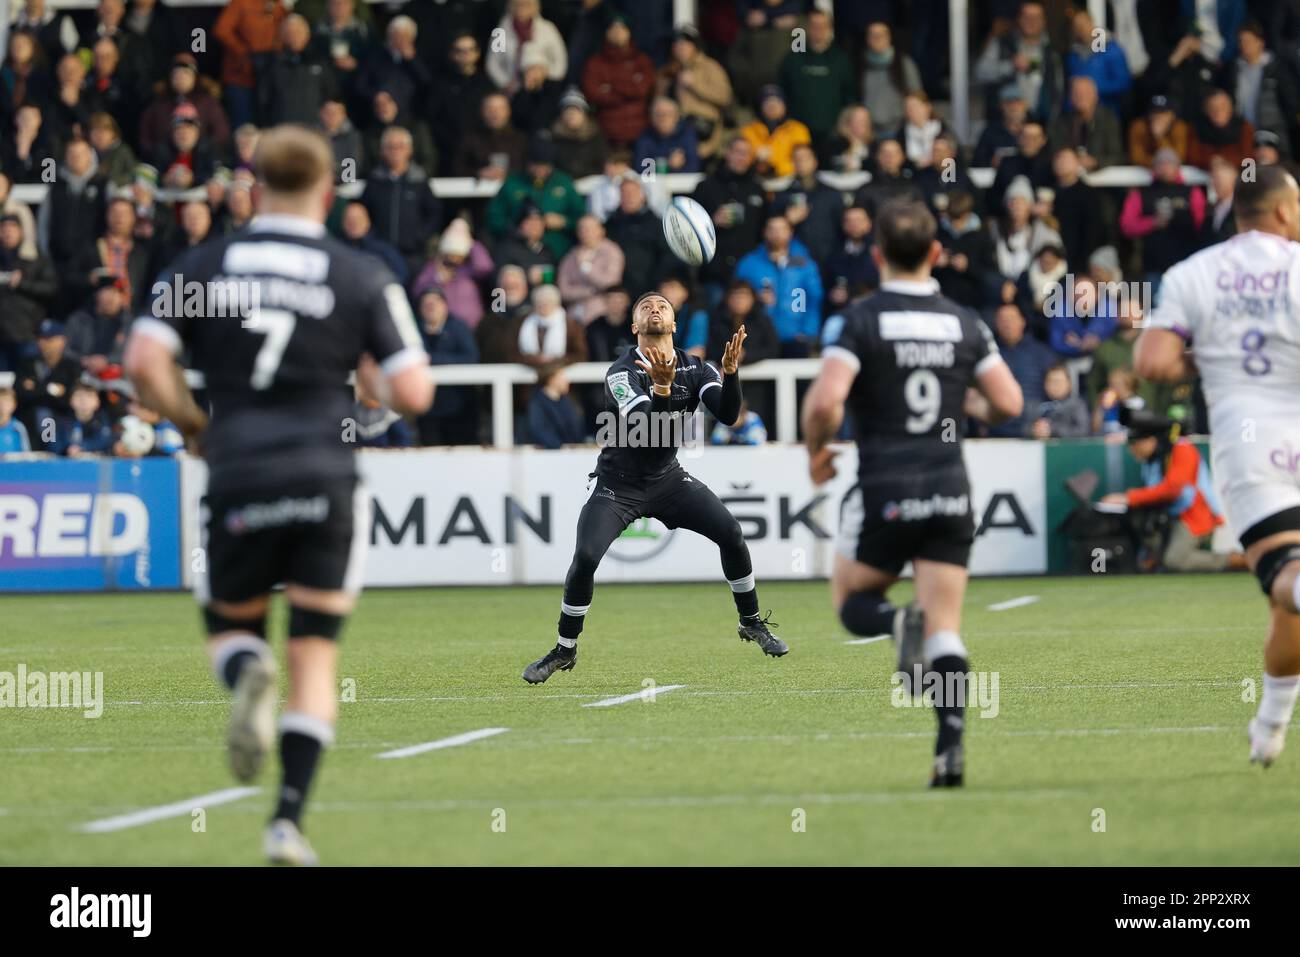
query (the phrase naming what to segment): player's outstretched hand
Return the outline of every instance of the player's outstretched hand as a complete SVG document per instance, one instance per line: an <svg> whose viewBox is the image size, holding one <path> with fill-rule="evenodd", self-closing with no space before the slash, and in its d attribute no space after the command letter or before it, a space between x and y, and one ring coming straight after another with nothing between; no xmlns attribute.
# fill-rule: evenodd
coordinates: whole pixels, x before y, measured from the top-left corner
<svg viewBox="0 0 1300 957"><path fill-rule="evenodd" d="M826 446L810 455L809 470L810 478L815 485L821 485L833 479L837 473L834 460L838 452L830 447Z"/></svg>
<svg viewBox="0 0 1300 957"><path fill-rule="evenodd" d="M722 360L722 371L728 375L734 375L737 371L743 355L743 343L747 337L745 327L742 323L725 348Z"/></svg>
<svg viewBox="0 0 1300 957"><path fill-rule="evenodd" d="M663 350L656 347L649 347L646 351L647 358L650 360L649 364L639 359L635 363L649 374L654 385L661 388L671 387L675 376L675 369L676 355L674 350Z"/></svg>

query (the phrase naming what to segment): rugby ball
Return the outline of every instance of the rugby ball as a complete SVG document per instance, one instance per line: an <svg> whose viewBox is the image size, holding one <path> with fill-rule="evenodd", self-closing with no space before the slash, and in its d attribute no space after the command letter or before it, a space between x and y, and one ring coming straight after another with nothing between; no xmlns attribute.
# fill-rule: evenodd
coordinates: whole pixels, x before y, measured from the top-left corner
<svg viewBox="0 0 1300 957"><path fill-rule="evenodd" d="M675 256L692 266L699 266L712 260L716 250L716 239L713 220L699 203L688 197L675 197L663 216L663 227L667 244Z"/></svg>
<svg viewBox="0 0 1300 957"><path fill-rule="evenodd" d="M144 456L151 452L155 443L155 431L152 425L133 415L128 415L121 419L119 440L123 449L128 455L137 456Z"/></svg>

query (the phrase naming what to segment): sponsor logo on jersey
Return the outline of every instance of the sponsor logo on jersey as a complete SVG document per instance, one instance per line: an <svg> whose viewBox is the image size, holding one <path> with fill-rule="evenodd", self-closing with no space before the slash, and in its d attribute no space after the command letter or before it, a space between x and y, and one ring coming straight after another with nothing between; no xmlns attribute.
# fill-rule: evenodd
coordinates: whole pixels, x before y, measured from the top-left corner
<svg viewBox="0 0 1300 957"><path fill-rule="evenodd" d="M624 406L635 396L629 381L629 373L624 370L607 377L607 384L614 399L620 408Z"/></svg>
<svg viewBox="0 0 1300 957"><path fill-rule="evenodd" d="M884 504L882 515L886 521L919 521L928 519L936 515L957 516L968 514L970 508L969 495L947 496L936 494L927 498L912 498Z"/></svg>
<svg viewBox="0 0 1300 957"><path fill-rule="evenodd" d="M915 340L961 342L963 335L960 317L952 314L923 311L891 311L880 313L878 318L881 338L887 340Z"/></svg>
<svg viewBox="0 0 1300 957"><path fill-rule="evenodd" d="M231 534L239 535L264 529L302 523L318 524L326 520L329 514L329 499L325 494L308 498L282 498L273 502L255 503L226 513L224 525Z"/></svg>

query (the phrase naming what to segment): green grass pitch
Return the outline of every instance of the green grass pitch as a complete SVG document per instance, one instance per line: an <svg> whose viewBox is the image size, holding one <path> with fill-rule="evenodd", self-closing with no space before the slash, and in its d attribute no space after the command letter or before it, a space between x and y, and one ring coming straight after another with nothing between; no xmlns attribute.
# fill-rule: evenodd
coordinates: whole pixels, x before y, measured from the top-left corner
<svg viewBox="0 0 1300 957"><path fill-rule="evenodd" d="M325 864L587 864L1300 864L1292 832L1300 780L1300 754L1287 754L1268 772L1247 763L1245 679L1259 680L1266 609L1253 579L1239 576L979 580L970 587L964 631L975 669L999 674L999 714L968 719L966 789L925 792L934 728L932 711L890 706L891 643L852 646L830 611L825 583L760 583L760 596L793 649L785 659L769 660L735 636L734 611L725 585L598 586L576 670L529 688L519 672L553 642L558 588L494 588L370 592L345 632L340 677L355 682L355 702L341 703L338 745L326 758L304 823ZM12 596L0 600L0 670L103 671L107 706L97 721L70 710L0 709L0 864L260 864L260 836L276 783L273 767L260 779L261 793L205 810L202 831L191 812L110 833L83 833L83 823L232 788L223 748L227 706L201 652L197 613L188 595ZM495 737L392 761L377 753L485 728L509 728ZM610 708L582 705L641 690L647 680L681 689ZM999 612L988 605L1029 594L1041 601Z"/></svg>

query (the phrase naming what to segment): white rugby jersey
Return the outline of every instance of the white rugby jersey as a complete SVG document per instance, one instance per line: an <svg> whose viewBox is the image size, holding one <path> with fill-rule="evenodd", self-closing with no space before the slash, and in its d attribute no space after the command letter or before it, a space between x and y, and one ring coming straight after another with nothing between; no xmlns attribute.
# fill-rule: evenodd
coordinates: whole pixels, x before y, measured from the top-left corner
<svg viewBox="0 0 1300 957"><path fill-rule="evenodd" d="M1300 244L1266 232L1248 231L1199 252L1166 271L1160 288L1159 303L1150 324L1174 331L1191 343L1210 413L1210 424L1216 445L1250 441L1250 423L1288 425L1288 431L1300 429Z"/></svg>

